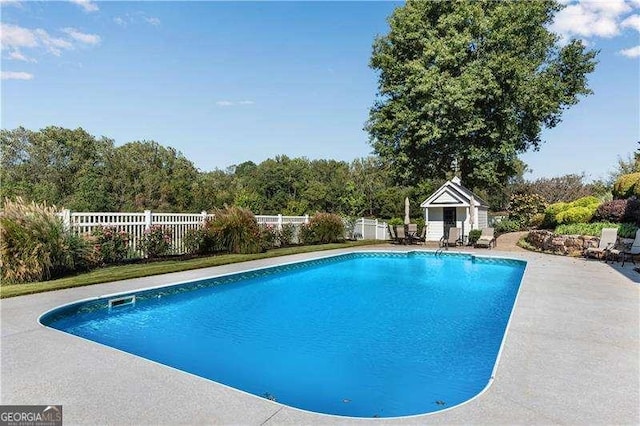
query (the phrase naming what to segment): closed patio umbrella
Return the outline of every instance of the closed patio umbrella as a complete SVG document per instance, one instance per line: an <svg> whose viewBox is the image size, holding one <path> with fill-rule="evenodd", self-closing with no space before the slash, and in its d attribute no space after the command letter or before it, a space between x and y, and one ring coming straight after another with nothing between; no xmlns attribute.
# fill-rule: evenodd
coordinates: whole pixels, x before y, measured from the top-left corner
<svg viewBox="0 0 640 426"><path fill-rule="evenodd" d="M410 224L410 204L409 199L407 196L405 199L405 213L404 224L406 225Z"/></svg>
<svg viewBox="0 0 640 426"><path fill-rule="evenodd" d="M470 229L472 230L474 229L475 217L475 200L473 195L472 195L470 200L469 215L469 219Z"/></svg>

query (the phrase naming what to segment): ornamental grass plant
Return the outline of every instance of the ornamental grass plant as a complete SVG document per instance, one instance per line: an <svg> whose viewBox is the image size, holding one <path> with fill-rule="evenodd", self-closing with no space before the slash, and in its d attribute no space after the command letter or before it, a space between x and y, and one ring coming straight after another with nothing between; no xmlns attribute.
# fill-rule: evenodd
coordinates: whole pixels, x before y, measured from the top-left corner
<svg viewBox="0 0 640 426"><path fill-rule="evenodd" d="M32 202L28 203L19 197L14 201L6 199L4 205L4 209L0 216L0 265L2 281L10 283L20 283L50 279L74 271L87 269L92 263L91 250L86 241L80 237L66 232L61 220L56 214L56 208L45 203L40 204Z"/></svg>
<svg viewBox="0 0 640 426"><path fill-rule="evenodd" d="M341 241L344 241L345 230L344 223L342 219L339 215L331 213L317 213L312 217L311 217L308 224L304 224L301 229L300 238L304 244L323 244Z"/></svg>
<svg viewBox="0 0 640 426"><path fill-rule="evenodd" d="M218 250L224 251L228 253L241 254L258 253L263 250L261 239L261 231L254 215L250 210L238 207L233 206L215 210L213 218L207 221L205 225L207 232L211 234L217 245Z"/></svg>

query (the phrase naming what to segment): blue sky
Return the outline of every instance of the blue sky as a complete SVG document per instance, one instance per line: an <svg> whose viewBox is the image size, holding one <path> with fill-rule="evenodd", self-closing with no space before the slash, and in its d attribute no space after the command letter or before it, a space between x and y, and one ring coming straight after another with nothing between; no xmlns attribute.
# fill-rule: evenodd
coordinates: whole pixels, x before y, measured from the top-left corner
<svg viewBox="0 0 640 426"><path fill-rule="evenodd" d="M2 44L2 128L26 127L34 130L50 125L85 129L93 135L113 137L117 145L136 140L153 140L179 150L205 172L250 160L258 162L280 154L351 161L372 152L363 128L376 94L377 76L368 66L374 36L388 32L386 19L402 2L97 2L88 1L42 2L1 0ZM640 138L640 1L609 0L605 2L571 2L557 17L552 28L565 38L578 37L600 51L598 67L589 80L594 93L566 112L562 124L543 133L544 144L540 151L524 154L523 159L533 171L527 178L586 172L591 179L606 178L618 159L633 153Z"/></svg>

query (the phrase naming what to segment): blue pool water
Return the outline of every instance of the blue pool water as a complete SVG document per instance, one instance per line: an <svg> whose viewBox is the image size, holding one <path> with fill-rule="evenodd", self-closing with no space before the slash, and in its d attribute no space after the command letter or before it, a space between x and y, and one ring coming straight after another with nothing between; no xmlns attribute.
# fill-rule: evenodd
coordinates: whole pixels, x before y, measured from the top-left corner
<svg viewBox="0 0 640 426"><path fill-rule="evenodd" d="M525 262L499 259L485 259L464 255L435 256L431 253L356 253L135 293L136 305L108 308L106 299L83 302L50 311L41 318L43 324L291 406L322 413L361 417L390 417L420 414L441 410L466 401L482 391L489 382L525 267Z"/></svg>

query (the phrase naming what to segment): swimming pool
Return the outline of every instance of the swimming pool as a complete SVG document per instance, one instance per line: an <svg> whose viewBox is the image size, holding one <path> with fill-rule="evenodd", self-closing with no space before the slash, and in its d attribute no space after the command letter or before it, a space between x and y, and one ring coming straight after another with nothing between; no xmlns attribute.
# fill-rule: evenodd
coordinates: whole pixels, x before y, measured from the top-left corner
<svg viewBox="0 0 640 426"><path fill-rule="evenodd" d="M327 414L362 417L392 417L427 413L452 407L477 395L489 384L525 266L525 262L451 254L436 256L431 252L358 252L247 272L75 303L50 311L40 318L45 325L222 383L238 389L294 407Z"/></svg>

